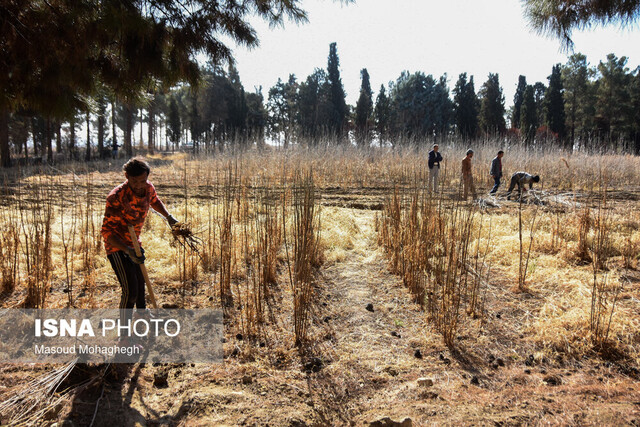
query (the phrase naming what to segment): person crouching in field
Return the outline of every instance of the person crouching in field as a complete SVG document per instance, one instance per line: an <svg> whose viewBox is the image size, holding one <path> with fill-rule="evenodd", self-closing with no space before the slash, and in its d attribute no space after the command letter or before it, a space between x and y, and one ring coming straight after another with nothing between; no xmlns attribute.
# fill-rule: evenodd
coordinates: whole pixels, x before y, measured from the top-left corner
<svg viewBox="0 0 640 427"><path fill-rule="evenodd" d="M498 190L503 173L502 168L502 158L504 154L504 151L500 150L497 155L492 161L490 170L490 174L494 180L494 185L489 194L494 195Z"/></svg>
<svg viewBox="0 0 640 427"><path fill-rule="evenodd" d="M429 177L428 188L430 192L432 189L435 194L438 190L438 178L440 170L440 163L443 159L442 155L438 152L439 148L438 144L434 144L431 151L429 151L428 156Z"/></svg>
<svg viewBox="0 0 640 427"><path fill-rule="evenodd" d="M471 159L472 159L474 152L470 148L466 153L466 157L462 159L461 166L462 177L463 187L463 195L465 202L468 198L468 194L470 191L474 200L477 196L473 180Z"/></svg>
<svg viewBox="0 0 640 427"><path fill-rule="evenodd" d="M523 190L527 191L525 185L529 184L529 189L531 190L534 183L540 182L540 177L537 175L532 175L525 172L520 171L513 174L511 178L510 185L507 192L507 200L509 200L512 192L516 185L518 186L518 196L520 197Z"/></svg>
<svg viewBox="0 0 640 427"><path fill-rule="evenodd" d="M140 158L132 158L123 167L126 181L113 189L107 196L106 207L101 231L104 241L107 257L116 275L121 287L122 293L119 307L121 311L121 323L125 324L131 320L131 310L123 310L137 308L140 312L146 310L145 291L145 283L140 264L144 263L145 257L142 249L140 258L136 255L128 228L132 224L139 243L141 243L139 237L150 206L167 219L170 226L178 222L168 211L158 196L152 183L147 180L150 172L150 166Z"/></svg>

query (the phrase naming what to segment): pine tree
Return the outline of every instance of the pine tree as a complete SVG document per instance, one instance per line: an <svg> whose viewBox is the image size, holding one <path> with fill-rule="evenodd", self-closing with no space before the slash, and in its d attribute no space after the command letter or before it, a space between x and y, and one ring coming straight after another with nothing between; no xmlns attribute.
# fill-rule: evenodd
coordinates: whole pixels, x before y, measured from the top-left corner
<svg viewBox="0 0 640 427"><path fill-rule="evenodd" d="M356 138L359 145L366 146L369 144L370 134L370 122L373 111L372 91L371 88L369 75L366 68L361 70L361 78L362 80L359 99L358 99L355 112Z"/></svg>
<svg viewBox="0 0 640 427"><path fill-rule="evenodd" d="M556 134L562 141L565 136L565 114L563 94L563 89L561 75L561 65L558 64L552 67L552 72L549 78L549 85L545 95L546 122L550 130Z"/></svg>
<svg viewBox="0 0 640 427"><path fill-rule="evenodd" d="M565 102L566 118L566 124L568 128L569 136L567 143L568 147L573 147L576 141L576 136L581 139L591 130L591 125L595 109L592 86L590 80L595 71L589 67L586 56L580 53L577 53L570 56L568 61L562 68L561 73L563 86L565 90L563 98Z"/></svg>
<svg viewBox="0 0 640 427"><path fill-rule="evenodd" d="M599 126L602 136L612 141L622 137L629 132L631 120L631 100L629 90L629 84L631 80L631 76L629 70L626 66L627 58L623 56L618 58L613 54L608 54L606 62L600 62L598 66L598 70L601 76L597 91L597 102L596 117L600 121Z"/></svg>
<svg viewBox="0 0 640 427"><path fill-rule="evenodd" d="M520 129L520 112L525 90L527 86L526 77L521 74L518 79L518 83L514 97L514 102L512 115L511 120L511 127L514 128Z"/></svg>
<svg viewBox="0 0 640 427"><path fill-rule="evenodd" d="M327 73L330 90L330 99L332 107L328 129L329 133L335 136L341 141L343 137L345 128L347 112L346 97L340 75L339 66L339 60L337 52L337 46L335 42L330 44L330 51L328 59Z"/></svg>
<svg viewBox="0 0 640 427"><path fill-rule="evenodd" d="M487 80L483 85L479 92L480 98L480 110L479 119L482 130L489 135L502 134L505 132L506 126L504 115L505 115L504 96L499 83L499 74L490 73Z"/></svg>
<svg viewBox="0 0 640 427"><path fill-rule="evenodd" d="M302 22L307 18L298 1L278 0L265 2L260 0L213 2L205 0L192 0L187 3L174 0L156 0L128 2L80 0L68 1L27 1L3 1L2 6L2 24L0 28L0 88L0 166L10 166L7 123L9 114L24 106L51 119L66 117L72 109L86 110L86 100L102 83L132 107L150 80L157 79L167 88L182 80L197 83L200 76L197 54L205 53L215 64L231 59L231 51L225 43L229 40L252 47L259 43L256 33L249 23L250 18L257 15L272 24L281 24L288 18Z"/></svg>

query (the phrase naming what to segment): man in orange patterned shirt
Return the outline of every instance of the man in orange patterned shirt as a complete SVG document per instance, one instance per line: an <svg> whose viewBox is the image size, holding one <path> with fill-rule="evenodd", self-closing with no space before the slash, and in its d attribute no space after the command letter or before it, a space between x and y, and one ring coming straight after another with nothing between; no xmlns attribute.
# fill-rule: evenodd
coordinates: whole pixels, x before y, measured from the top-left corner
<svg viewBox="0 0 640 427"><path fill-rule="evenodd" d="M157 196L154 186L147 180L150 172L150 166L142 159L137 157L129 160L123 167L126 181L113 189L108 195L101 233L103 237L108 258L121 286L122 294L119 308L122 310L136 308L141 311L146 309L145 292L145 282L140 266L145 260L143 249L140 258L136 255L128 228L129 225L133 225L140 244L140 234L150 206L167 219L170 226L178 222L167 210L164 204ZM130 320L123 310L120 320L125 323Z"/></svg>

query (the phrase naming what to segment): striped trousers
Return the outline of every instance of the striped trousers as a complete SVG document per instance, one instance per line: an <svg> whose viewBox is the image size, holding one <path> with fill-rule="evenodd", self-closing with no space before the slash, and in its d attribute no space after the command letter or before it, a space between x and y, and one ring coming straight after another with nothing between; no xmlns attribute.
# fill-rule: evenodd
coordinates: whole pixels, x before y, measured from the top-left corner
<svg viewBox="0 0 640 427"><path fill-rule="evenodd" d="M145 282L140 266L132 261L127 254L122 251L118 251L107 256L121 286L122 293L119 308L121 311L121 324L126 322L131 319L131 314L134 306L138 309L146 309L145 292Z"/></svg>

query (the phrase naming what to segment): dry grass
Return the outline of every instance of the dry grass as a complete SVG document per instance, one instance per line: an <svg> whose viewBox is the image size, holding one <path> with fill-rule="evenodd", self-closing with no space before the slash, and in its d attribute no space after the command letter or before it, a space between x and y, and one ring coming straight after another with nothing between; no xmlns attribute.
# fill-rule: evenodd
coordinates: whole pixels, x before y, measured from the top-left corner
<svg viewBox="0 0 640 427"><path fill-rule="evenodd" d="M530 352L538 363L563 357L575 361L600 357L596 351L613 348L631 367L640 365L640 300L637 277L640 243L640 219L637 188L628 189L629 183L640 182L640 159L628 156L575 154L561 158L554 152L528 152L518 148L506 149L505 172L524 170L542 175L542 183L519 205L499 197L467 205L455 199L459 182L459 163L467 146L440 144L445 159L441 176L442 194L431 198L424 192L427 175L426 151L386 150L357 151L349 148L254 152L203 158L153 156L151 179L171 212L185 223L198 241L194 246L173 244L172 231L161 217L149 214L142 236L149 272L160 302L185 307L225 307L226 331L244 335L247 345L232 347L239 360L287 366L296 357L295 344L306 336L310 346L346 363L328 367L326 371L346 376L343 386L356 394L359 380L340 370L367 351L368 334L379 334L380 324L366 323L365 333L345 331L356 354L341 354L324 337L331 335L317 317L316 305L327 301L325 285L331 287L332 298L340 298L339 283L326 284L325 280L341 277L359 285L352 291L366 293L369 279L375 280L385 326L412 336L412 342L435 344L433 336L416 338L412 334L429 334L430 327L409 325L408 305L385 300L385 283L391 280L386 271L366 270L370 276L359 277L361 265L378 261L378 237L389 255L390 270L397 272L410 290L424 312L453 348L460 342L479 354L494 345L521 361ZM20 176L8 177L0 210L0 270L3 288L2 306L86 307L116 305L118 289L112 270L102 253L99 231L106 193L123 179L118 165L99 164L94 172L70 165L67 170L23 170ZM374 372L369 380L397 384L385 370L392 362L385 348L401 345L386 333L377 351L385 365L375 356L365 361ZM475 147L474 168L479 194L491 187L485 176L498 144ZM496 326L496 306L524 313L509 326L519 334L487 336ZM594 340L593 313L594 283L602 296L619 289L615 308L611 299L597 304L603 340ZM353 328L369 312L354 310ZM445 391L452 398L466 392L452 386ZM607 183L607 192L599 194L599 179ZM525 293L513 292L526 279ZM315 219L322 204L322 222ZM459 385L465 382L461 376L451 383ZM265 343L268 350L261 351L258 343ZM358 209L372 207L376 213Z"/></svg>

